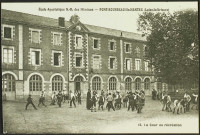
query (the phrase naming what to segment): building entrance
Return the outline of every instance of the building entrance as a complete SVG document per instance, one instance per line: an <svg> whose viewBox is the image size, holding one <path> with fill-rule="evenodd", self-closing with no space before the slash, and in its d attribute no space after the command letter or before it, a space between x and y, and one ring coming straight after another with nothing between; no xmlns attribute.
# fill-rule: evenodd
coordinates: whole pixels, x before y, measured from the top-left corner
<svg viewBox="0 0 200 135"><path fill-rule="evenodd" d="M74 92L82 91L81 90L81 88L83 87L81 87L83 79L81 76L77 76L75 79L75 85L74 89L75 87Z"/></svg>

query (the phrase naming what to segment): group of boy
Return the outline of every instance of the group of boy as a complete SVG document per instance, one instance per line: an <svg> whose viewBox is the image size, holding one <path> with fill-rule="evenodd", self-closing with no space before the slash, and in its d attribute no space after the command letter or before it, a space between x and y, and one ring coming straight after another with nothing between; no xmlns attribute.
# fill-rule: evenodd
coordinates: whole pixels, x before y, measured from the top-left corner
<svg viewBox="0 0 200 135"><path fill-rule="evenodd" d="M76 104L75 101L76 99L74 93L73 94L71 90L68 96L67 93L60 91L56 94L56 92L53 92L53 93L51 97L51 101L50 105L54 105L56 104L56 100L59 107L61 107L62 101L64 104L66 100L70 100L70 107L72 107L72 102L76 108ZM27 107L31 104L34 108L34 109L38 110L37 109L33 101L35 101L32 97L30 93L27 99L27 103L25 108L27 111ZM45 103L45 93L43 90L39 98L38 108L40 105L41 104L46 107L48 106ZM81 104L81 95L79 92L78 97L79 95L78 103Z"/></svg>
<svg viewBox="0 0 200 135"><path fill-rule="evenodd" d="M193 102L193 104L192 109L195 104L196 106L196 110L198 106L197 104L199 103L197 103L198 101L198 94L194 94L193 92L192 97L192 99L188 92L185 92L184 96L182 97L184 98L179 99L175 99L173 103L173 111L171 108L171 104L172 102L171 97L168 93L167 95L167 92L163 91L162 100L163 106L162 111L166 110L166 111L175 113L176 111L178 115L179 114L183 112L186 113L184 112L189 112L190 108L190 103Z"/></svg>
<svg viewBox="0 0 200 135"><path fill-rule="evenodd" d="M103 111L103 107L106 100L107 100L106 108L107 108L109 112L111 108L114 112L117 109L121 109L122 101L122 97L119 91L113 92L113 94L112 94L109 92L108 91L105 95L103 89L99 97L96 91L92 91L94 92L92 94L90 90L88 90L87 97L87 99L86 108L92 112L96 112L96 104L98 100L98 107L99 111L101 108ZM124 96L123 102L126 103L125 107L127 107L127 103L129 104L128 106L128 110L132 109L132 111L136 109L137 111L137 113L141 113L141 111L144 105L145 101L145 94L143 90L139 91L137 91L134 93L130 92L129 91L125 97ZM126 102L124 102L124 99L126 99Z"/></svg>

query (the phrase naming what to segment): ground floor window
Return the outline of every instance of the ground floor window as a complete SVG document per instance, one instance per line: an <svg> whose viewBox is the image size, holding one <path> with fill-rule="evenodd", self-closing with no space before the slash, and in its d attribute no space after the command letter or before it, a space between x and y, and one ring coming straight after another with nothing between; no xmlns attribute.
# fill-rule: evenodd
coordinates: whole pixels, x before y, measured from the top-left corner
<svg viewBox="0 0 200 135"><path fill-rule="evenodd" d="M111 77L109 80L109 90L116 90L117 81L115 77Z"/></svg>
<svg viewBox="0 0 200 135"><path fill-rule="evenodd" d="M101 81L100 77L94 77L92 81L92 89L95 90L101 90Z"/></svg>
<svg viewBox="0 0 200 135"><path fill-rule="evenodd" d="M16 87L15 86L15 79L13 75L9 74L4 74L2 77L2 90L5 92L11 91L15 91Z"/></svg>
<svg viewBox="0 0 200 135"><path fill-rule="evenodd" d="M32 75L30 78L29 83L29 87L30 91L42 91L42 78L38 75Z"/></svg>
<svg viewBox="0 0 200 135"><path fill-rule="evenodd" d="M131 83L131 78L129 77L125 79L125 90L132 90L131 87L132 86Z"/></svg>
<svg viewBox="0 0 200 135"><path fill-rule="evenodd" d="M145 90L149 90L150 88L150 80L151 79L147 78L144 80L144 88Z"/></svg>
<svg viewBox="0 0 200 135"><path fill-rule="evenodd" d="M57 75L53 77L52 82L52 91L62 91L63 89L63 80L61 76Z"/></svg>
<svg viewBox="0 0 200 135"><path fill-rule="evenodd" d="M140 78L136 78L135 83L135 88L136 90L140 90L141 86L141 79Z"/></svg>

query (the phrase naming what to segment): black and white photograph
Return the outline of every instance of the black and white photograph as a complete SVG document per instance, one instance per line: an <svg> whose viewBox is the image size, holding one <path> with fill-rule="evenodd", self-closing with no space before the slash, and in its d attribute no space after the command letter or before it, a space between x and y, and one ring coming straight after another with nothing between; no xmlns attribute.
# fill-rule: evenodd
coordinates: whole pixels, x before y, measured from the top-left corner
<svg viewBox="0 0 200 135"><path fill-rule="evenodd" d="M130 133L134 134L141 133L153 134L158 133L190 133L195 134L199 133L199 48L198 5L198 1L179 1L175 2L25 2L1 3L1 58L2 80L2 106L3 134L67 134L74 133L78 134L87 133L99 134L108 133Z"/></svg>

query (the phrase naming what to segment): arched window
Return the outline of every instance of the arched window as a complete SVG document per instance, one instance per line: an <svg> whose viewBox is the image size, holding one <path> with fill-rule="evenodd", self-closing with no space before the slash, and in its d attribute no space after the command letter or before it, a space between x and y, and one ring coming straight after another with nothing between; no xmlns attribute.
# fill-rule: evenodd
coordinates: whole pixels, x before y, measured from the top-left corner
<svg viewBox="0 0 200 135"><path fill-rule="evenodd" d="M136 90L140 90L141 86L141 79L140 78L136 78L135 83L135 88Z"/></svg>
<svg viewBox="0 0 200 135"><path fill-rule="evenodd" d="M42 78L38 75L32 75L30 78L29 83L29 87L30 91L42 91Z"/></svg>
<svg viewBox="0 0 200 135"><path fill-rule="evenodd" d="M101 81L100 77L94 77L92 81L92 89L95 90L101 90Z"/></svg>
<svg viewBox="0 0 200 135"><path fill-rule="evenodd" d="M135 51L136 57L140 57L140 48L138 47L136 47Z"/></svg>
<svg viewBox="0 0 200 135"><path fill-rule="evenodd" d="M9 74L4 74L2 77L2 87L3 91L7 92L10 91L15 91L15 79L13 75Z"/></svg>
<svg viewBox="0 0 200 135"><path fill-rule="evenodd" d="M144 80L144 88L145 90L149 90L150 88L150 80L151 79L147 78Z"/></svg>
<svg viewBox="0 0 200 135"><path fill-rule="evenodd" d="M131 78L129 77L128 76L125 80L125 90L132 90L131 83Z"/></svg>
<svg viewBox="0 0 200 135"><path fill-rule="evenodd" d="M117 81L115 77L111 77L109 80L109 90L116 90Z"/></svg>
<svg viewBox="0 0 200 135"><path fill-rule="evenodd" d="M52 91L62 91L63 89L63 80L61 76L57 75L53 77L52 80Z"/></svg>

